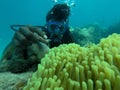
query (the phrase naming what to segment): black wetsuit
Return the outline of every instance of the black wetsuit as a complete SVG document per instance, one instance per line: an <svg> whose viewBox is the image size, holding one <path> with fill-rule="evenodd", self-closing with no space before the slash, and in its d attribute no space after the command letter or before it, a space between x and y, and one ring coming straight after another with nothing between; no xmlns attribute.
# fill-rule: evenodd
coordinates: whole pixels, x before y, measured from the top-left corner
<svg viewBox="0 0 120 90"><path fill-rule="evenodd" d="M73 40L69 30L69 28L67 28L67 29L63 35L62 40L61 38L61 42L53 42L52 40L49 42L50 48L59 46L60 44L64 44L73 43ZM49 40L50 37L50 34L46 28L45 27L41 27L44 32L46 32L46 34Z"/></svg>

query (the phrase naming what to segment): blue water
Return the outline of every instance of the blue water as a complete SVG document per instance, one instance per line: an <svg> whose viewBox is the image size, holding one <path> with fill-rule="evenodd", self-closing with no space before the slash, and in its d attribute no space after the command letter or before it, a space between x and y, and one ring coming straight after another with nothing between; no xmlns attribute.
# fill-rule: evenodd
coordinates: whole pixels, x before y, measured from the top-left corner
<svg viewBox="0 0 120 90"><path fill-rule="evenodd" d="M14 34L14 30L13 32L9 27L10 25L15 24L19 24L36 25L44 25L45 23L45 18L46 14L48 11L55 3L52 2L52 0L0 0L0 56L3 51L5 47L10 41L12 38ZM81 26L93 23L98 23L103 27L107 27L119 21L120 21L120 0L75 0L76 4L76 6L71 8L70 25L74 27L77 26ZM57 0L59 1L61 0Z"/></svg>

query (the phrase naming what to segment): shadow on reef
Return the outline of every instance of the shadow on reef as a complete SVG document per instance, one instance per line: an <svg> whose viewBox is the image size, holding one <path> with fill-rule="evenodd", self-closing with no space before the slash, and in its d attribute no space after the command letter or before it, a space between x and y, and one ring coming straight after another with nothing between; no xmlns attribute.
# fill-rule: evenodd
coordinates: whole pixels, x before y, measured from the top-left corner
<svg viewBox="0 0 120 90"><path fill-rule="evenodd" d="M36 60L28 60L30 61L21 59L17 59L15 60L10 60L3 62L1 62L0 67L0 72L4 72L9 71L13 73L20 73L28 71L35 71L37 68L37 64L40 63Z"/></svg>
<svg viewBox="0 0 120 90"><path fill-rule="evenodd" d="M105 34L103 35L106 37L111 34L113 33L117 33L120 34L120 22L117 23L116 23L113 25L109 26Z"/></svg>

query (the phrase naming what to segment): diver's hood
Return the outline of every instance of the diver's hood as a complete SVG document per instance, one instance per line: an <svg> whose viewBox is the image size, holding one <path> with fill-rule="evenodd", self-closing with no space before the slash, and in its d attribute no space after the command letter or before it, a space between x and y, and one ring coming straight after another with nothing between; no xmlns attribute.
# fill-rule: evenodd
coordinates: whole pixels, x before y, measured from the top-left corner
<svg viewBox="0 0 120 90"><path fill-rule="evenodd" d="M67 21L65 20L69 17L70 13L70 7L66 4L56 4L49 12L46 17L46 19L47 23L50 19L53 19L57 21Z"/></svg>

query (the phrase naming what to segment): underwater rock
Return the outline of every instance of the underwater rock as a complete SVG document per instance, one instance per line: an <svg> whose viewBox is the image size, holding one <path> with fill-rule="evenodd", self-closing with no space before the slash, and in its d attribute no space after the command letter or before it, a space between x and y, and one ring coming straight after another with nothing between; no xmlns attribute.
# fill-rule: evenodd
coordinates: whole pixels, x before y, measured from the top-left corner
<svg viewBox="0 0 120 90"><path fill-rule="evenodd" d="M29 77L31 77L31 76L33 72L28 72L20 74L15 74L8 72L2 72L4 73L0 73L0 90L18 90L18 88L21 88L23 87ZM19 89L19 90L20 90L21 89Z"/></svg>

